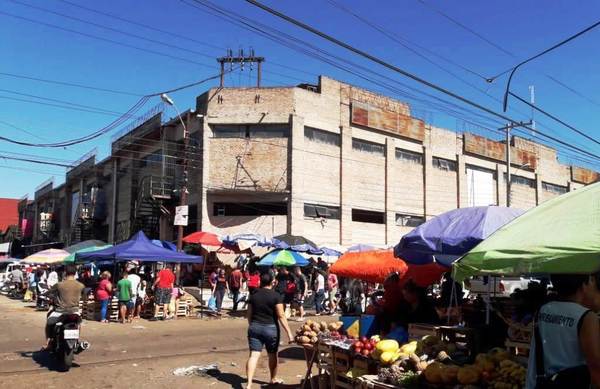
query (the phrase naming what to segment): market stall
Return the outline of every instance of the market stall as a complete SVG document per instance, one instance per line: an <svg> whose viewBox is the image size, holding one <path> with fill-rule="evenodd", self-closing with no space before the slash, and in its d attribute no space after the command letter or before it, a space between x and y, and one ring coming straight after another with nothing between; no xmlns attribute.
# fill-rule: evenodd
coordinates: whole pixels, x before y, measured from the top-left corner
<svg viewBox="0 0 600 389"><path fill-rule="evenodd" d="M75 263L84 263L97 262L112 263L116 269L117 265L131 261L135 261L139 263L189 263L202 264L203 260L203 256L194 256L171 250L155 244L147 238L143 232L139 231L129 240L114 246L111 246L101 250L97 250L89 252L79 252L75 254ZM92 296L84 304L84 311L88 317L95 316L99 309ZM142 311L143 313L153 312L153 300L149 298ZM177 307L178 312L183 309L186 313L189 312L189 305L187 300L180 302L183 307ZM112 320L115 316L116 302L113 298L109 314ZM163 312L159 312L159 316L163 314Z"/></svg>

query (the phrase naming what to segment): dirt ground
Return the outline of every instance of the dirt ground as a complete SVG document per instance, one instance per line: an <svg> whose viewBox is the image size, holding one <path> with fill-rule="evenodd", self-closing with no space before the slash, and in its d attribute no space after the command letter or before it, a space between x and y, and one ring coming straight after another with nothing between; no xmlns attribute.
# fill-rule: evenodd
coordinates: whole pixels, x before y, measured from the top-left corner
<svg viewBox="0 0 600 389"><path fill-rule="evenodd" d="M245 362L248 354L246 333L247 321L243 318L206 319L186 318L164 322L150 322L143 319L130 324L83 322L82 338L91 342L92 348L76 356L74 367L67 373L57 371L55 361L47 354L38 351L44 343L45 312L35 311L32 304L12 300L0 295L0 378L14 387L29 387L42 385L47 388L132 388L137 386L147 388L243 388L245 381ZM292 344L280 347L280 362L279 375L286 383L278 388L298 388L307 369L303 349ZM210 377L190 376L179 377L173 374L174 369L194 365L204 365L217 363L221 373ZM269 378L266 355L264 351L255 375L258 383L266 383ZM292 331L296 329L299 323L291 322Z"/></svg>

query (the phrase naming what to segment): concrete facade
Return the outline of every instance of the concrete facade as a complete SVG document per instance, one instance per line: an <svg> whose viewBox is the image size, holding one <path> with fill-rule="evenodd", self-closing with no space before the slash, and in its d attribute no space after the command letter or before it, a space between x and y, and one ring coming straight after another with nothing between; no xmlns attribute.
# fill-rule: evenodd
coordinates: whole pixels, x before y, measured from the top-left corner
<svg viewBox="0 0 600 389"><path fill-rule="evenodd" d="M218 234L255 233L271 236L286 233L305 236L321 244L351 245L357 243L392 245L398 242L401 236L425 220L448 210L474 205L506 205L505 143L432 126L411 117L410 107L405 103L325 77L320 77L318 85L266 88L213 88L198 97L195 112L188 114L187 123L197 147L190 153L198 164L190 175L188 201L196 210L191 229L214 232ZM567 191L576 189L597 179L596 172L560 164L554 149L514 136L511 140L512 167L511 206L528 209ZM108 227L117 241L124 239L125 233L111 230L120 223L131 223L124 231L131 232L132 215L131 204L136 202L136 184L144 173L137 167L127 168L135 162L122 156L118 163L119 171L115 208L107 195L108 209L116 209L115 226ZM161 216L161 238L174 239L174 229L168 215ZM178 123L174 120L168 133L170 142L180 142L182 133ZM112 163L119 155L113 155L106 163L107 188L113 188ZM142 159L152 152L151 147L138 147L135 151L136 159ZM181 162L179 157L173 160L173 165Z"/></svg>

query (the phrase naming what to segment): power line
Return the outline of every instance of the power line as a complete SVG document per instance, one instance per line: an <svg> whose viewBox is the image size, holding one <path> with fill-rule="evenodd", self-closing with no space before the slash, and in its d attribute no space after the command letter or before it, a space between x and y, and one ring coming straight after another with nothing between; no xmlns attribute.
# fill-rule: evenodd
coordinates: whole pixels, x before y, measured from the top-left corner
<svg viewBox="0 0 600 389"><path fill-rule="evenodd" d="M487 77L469 68L446 57L432 51L400 35L380 26L375 23L356 13L347 7L334 0L326 0L333 6L351 15L369 26L400 45L430 63L462 81L467 82L457 76L417 51L404 42L406 42L414 46L455 66L486 81Z"/></svg>
<svg viewBox="0 0 600 389"><path fill-rule="evenodd" d="M95 109L78 108L74 106L68 105L49 103L39 101L24 99L14 97L6 96L0 96L0 99L5 99L14 101L41 105L54 107L71 110L82 112L92 113L111 116L120 116L119 114L115 114Z"/></svg>
<svg viewBox="0 0 600 389"><path fill-rule="evenodd" d="M15 157L14 156L0 155L0 159L4 159L21 161L39 164L56 166L69 168L73 165L61 163L48 161L48 160L44 161L27 158Z"/></svg>
<svg viewBox="0 0 600 389"><path fill-rule="evenodd" d="M494 116L511 123L519 123L519 121L513 119L501 113L498 113L490 109L442 87L421 78L400 68L374 56L366 52L356 48L318 30L302 22L262 4L255 0L246 0L246 2L258 7L271 14L289 22L324 39L329 41L354 53L393 71L424 85L456 99ZM600 159L600 156L576 147L543 133L537 131L541 135L547 138L561 143L594 158ZM522 127L535 132L533 128L523 125Z"/></svg>
<svg viewBox="0 0 600 389"><path fill-rule="evenodd" d="M14 18L24 20L29 22L46 26L52 28L71 33L102 41L145 52L192 64L213 69L214 69L214 66L192 60L182 57L176 56L158 51L150 49L143 48L123 42L110 39L79 31L67 28L57 25L36 20L2 11L0 11L0 14Z"/></svg>
<svg viewBox="0 0 600 389"><path fill-rule="evenodd" d="M600 141L599 141L582 131L567 123L546 111L535 105L529 102L517 95L511 92L509 92L510 95L516 98L520 101L529 106L535 110L550 118L589 140L599 145L600 145Z"/></svg>
<svg viewBox="0 0 600 389"><path fill-rule="evenodd" d="M139 97L143 96L142 94L138 94L125 91L103 88L87 85L70 82L61 81L45 79L37 77L30 76L4 72L0 72L0 76L4 76L41 82L72 87L75 87L84 89L100 91L110 93Z"/></svg>
<svg viewBox="0 0 600 389"><path fill-rule="evenodd" d="M462 29L470 33L497 50L513 58L518 59L517 55L513 53L487 38L473 29L467 26L446 13L423 0L416 0L434 12L440 15ZM600 106L600 104L576 90L572 87L567 85L563 82L548 74L544 75L553 82L583 99L595 105Z"/></svg>
<svg viewBox="0 0 600 389"><path fill-rule="evenodd" d="M600 26L600 21L597 22L574 34L565 39L542 51L526 59L498 74L488 79L488 82L492 82L499 77L510 72L514 73L515 70L522 66L562 46L597 27Z"/></svg>

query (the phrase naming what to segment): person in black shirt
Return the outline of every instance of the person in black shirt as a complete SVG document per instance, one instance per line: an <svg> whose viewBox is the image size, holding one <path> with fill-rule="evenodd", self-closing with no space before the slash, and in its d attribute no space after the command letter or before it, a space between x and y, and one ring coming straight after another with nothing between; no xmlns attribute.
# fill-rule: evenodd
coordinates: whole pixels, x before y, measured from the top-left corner
<svg viewBox="0 0 600 389"><path fill-rule="evenodd" d="M269 271L261 275L260 288L250 298L247 317L249 322L248 335L248 339L250 354L246 365L247 381L247 388L251 389L253 378L257 363L264 346L267 351L269 360L270 380L270 384L276 384L282 382L277 379L278 358L277 353L280 339L279 338L280 330L279 325L284 329L288 337L289 343L293 343L293 334L290 329L284 313L283 297L278 293L272 290L273 286L273 277Z"/></svg>
<svg viewBox="0 0 600 389"><path fill-rule="evenodd" d="M426 289L418 286L410 279L403 287L402 291L403 301L400 305L398 324L406 329L410 323L417 323L438 324L440 321L439 317L432 302L427 298Z"/></svg>

